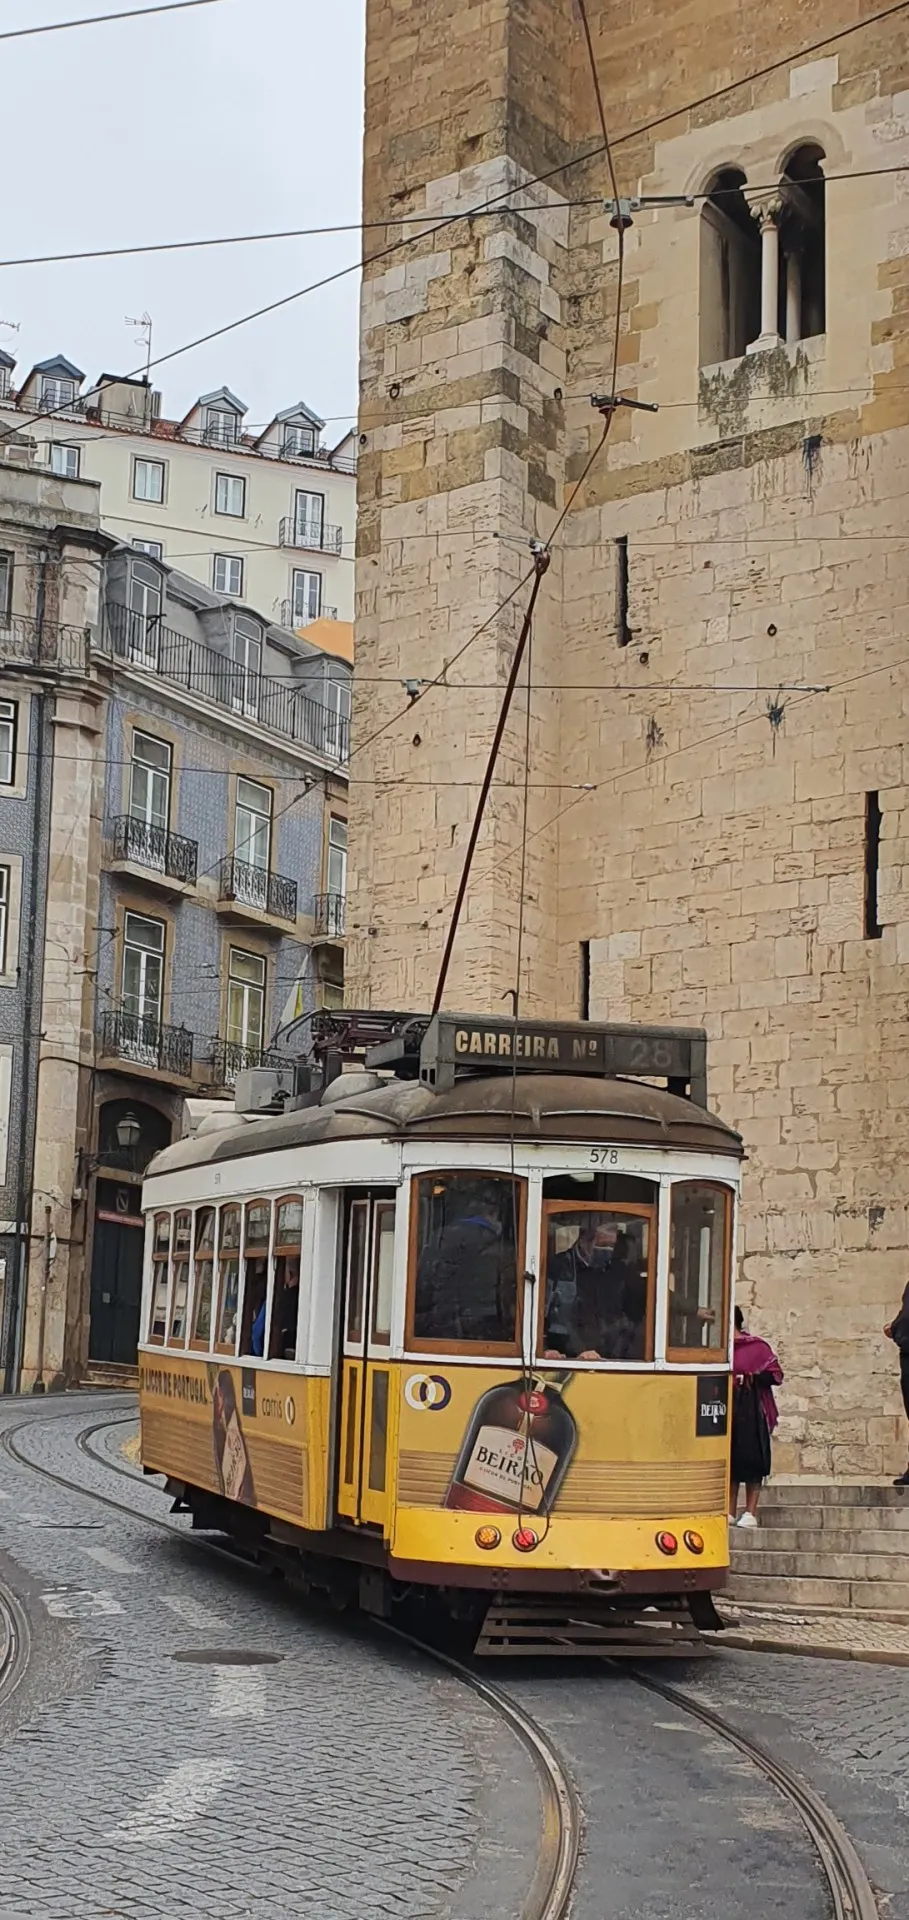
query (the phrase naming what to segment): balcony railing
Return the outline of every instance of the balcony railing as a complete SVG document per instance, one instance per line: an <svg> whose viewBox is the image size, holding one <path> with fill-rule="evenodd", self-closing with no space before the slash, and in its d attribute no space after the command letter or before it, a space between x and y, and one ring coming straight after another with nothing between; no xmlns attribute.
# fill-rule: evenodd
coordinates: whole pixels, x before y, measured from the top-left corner
<svg viewBox="0 0 909 1920"><path fill-rule="evenodd" d="M306 626L319 619L338 620L338 607L321 605L315 613L296 607L289 598L282 603L281 616L281 625L290 631Z"/></svg>
<svg viewBox="0 0 909 1920"><path fill-rule="evenodd" d="M162 624L155 616L147 617L117 603L109 603L106 610L106 632L103 643L114 656L230 711L340 763L347 760L349 748L348 722L298 688L253 671L225 655ZM0 660L2 656L2 632L0 628Z"/></svg>
<svg viewBox="0 0 909 1920"><path fill-rule="evenodd" d="M198 846L196 842L139 819L127 816L114 819L110 825L113 858L128 861L167 878L190 885L196 883Z"/></svg>
<svg viewBox="0 0 909 1920"><path fill-rule="evenodd" d="M337 554L341 554L343 542L343 530L341 526L310 520L296 516L288 516L281 519L279 529L279 544L283 547L300 548Z"/></svg>
<svg viewBox="0 0 909 1920"><path fill-rule="evenodd" d="M88 665L90 642L90 629L47 622L39 622L33 618L18 615L0 616L0 664L16 664L59 669L70 672L84 673Z"/></svg>
<svg viewBox="0 0 909 1920"><path fill-rule="evenodd" d="M235 1083L237 1075L242 1071L259 1068L280 1068L288 1065L287 1056L269 1049L252 1047L216 1037L212 1042L212 1085L231 1088Z"/></svg>
<svg viewBox="0 0 909 1920"><path fill-rule="evenodd" d="M294 923L297 915L297 885L296 881L229 856L221 860L219 874L219 899L223 902L231 902Z"/></svg>
<svg viewBox="0 0 909 1920"><path fill-rule="evenodd" d="M165 1024L154 1016L118 1008L104 1012L102 1019L102 1050L105 1055L117 1057L137 1066L152 1068L170 1075L189 1078L192 1072L194 1035L186 1028Z"/></svg>
<svg viewBox="0 0 909 1920"><path fill-rule="evenodd" d="M345 896L337 891L314 896L314 909L315 931L318 936L342 939L345 932Z"/></svg>

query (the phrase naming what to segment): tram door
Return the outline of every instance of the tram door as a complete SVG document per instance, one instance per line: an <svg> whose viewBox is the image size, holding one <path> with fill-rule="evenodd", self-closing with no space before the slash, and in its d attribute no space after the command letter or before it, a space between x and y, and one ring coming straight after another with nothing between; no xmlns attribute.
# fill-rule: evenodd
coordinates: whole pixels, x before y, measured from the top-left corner
<svg viewBox="0 0 909 1920"><path fill-rule="evenodd" d="M390 1191L349 1200L345 1229L345 1282L343 1310L337 1505L338 1518L349 1523L382 1526L390 1512L391 1496L388 1467L391 1315L394 1261L395 1195Z"/></svg>

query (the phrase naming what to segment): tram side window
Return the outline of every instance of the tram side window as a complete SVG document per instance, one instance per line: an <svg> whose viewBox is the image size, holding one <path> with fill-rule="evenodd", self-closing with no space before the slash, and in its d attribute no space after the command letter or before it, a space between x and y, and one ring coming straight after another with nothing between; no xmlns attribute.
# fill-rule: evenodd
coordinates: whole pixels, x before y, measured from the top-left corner
<svg viewBox="0 0 909 1920"><path fill-rule="evenodd" d="M271 1205L269 1201L256 1200L247 1205L245 1218L243 1307L240 1346L241 1354L262 1357L264 1350L265 1318L271 1221Z"/></svg>
<svg viewBox="0 0 909 1920"><path fill-rule="evenodd" d="M151 1297L148 1338L151 1343L163 1344L166 1332L171 1228L170 1214L162 1213L155 1215L152 1242L152 1274Z"/></svg>
<svg viewBox="0 0 909 1920"><path fill-rule="evenodd" d="M649 1309L653 1285L651 1256L652 1214L595 1207L564 1207L556 1203L546 1206L546 1262L543 1311L543 1350L545 1357L618 1360L642 1360L650 1357L648 1329L653 1320Z"/></svg>
<svg viewBox="0 0 909 1920"><path fill-rule="evenodd" d="M173 1262L173 1286L171 1300L171 1314L168 1344L181 1346L185 1344L187 1328L187 1313L189 1290L189 1266L191 1243L191 1214L185 1210L174 1215Z"/></svg>
<svg viewBox="0 0 909 1920"><path fill-rule="evenodd" d="M432 1346L467 1345L514 1351L518 1348L517 1319L518 1223L515 1216L515 1184L522 1195L524 1182L513 1183L509 1177L470 1173L446 1172L422 1176L415 1181L415 1272L412 1277L412 1339Z"/></svg>
<svg viewBox="0 0 909 1920"><path fill-rule="evenodd" d="M241 1216L239 1207L231 1205L221 1207L218 1244L219 1262L218 1310L216 1345L218 1351L231 1354L235 1351L239 1297Z"/></svg>
<svg viewBox="0 0 909 1920"><path fill-rule="evenodd" d="M213 1207L202 1207L196 1212L194 1263L194 1311L191 1346L206 1350L210 1348L212 1336L212 1304L214 1277L215 1213Z"/></svg>
<svg viewBox="0 0 909 1920"><path fill-rule="evenodd" d="M302 1199L293 1197L279 1200L276 1206L274 1256L274 1285L269 1343L269 1358L295 1361L297 1349L301 1267Z"/></svg>
<svg viewBox="0 0 909 1920"><path fill-rule="evenodd" d="M718 1360L726 1354L728 1343L728 1289L731 1246L731 1193L727 1188L696 1182L673 1184L671 1198L671 1219L668 1346L670 1355L714 1355Z"/></svg>
<svg viewBox="0 0 909 1920"><path fill-rule="evenodd" d="M395 1202L380 1202L375 1204L371 1340L377 1345L385 1346L390 1345L393 1296L395 1228Z"/></svg>

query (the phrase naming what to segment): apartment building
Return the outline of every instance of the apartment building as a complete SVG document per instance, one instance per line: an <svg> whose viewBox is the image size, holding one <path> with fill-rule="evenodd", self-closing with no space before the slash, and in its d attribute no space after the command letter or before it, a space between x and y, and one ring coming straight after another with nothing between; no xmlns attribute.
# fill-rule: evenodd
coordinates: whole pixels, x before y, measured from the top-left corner
<svg viewBox="0 0 909 1920"><path fill-rule="evenodd" d="M141 1260L140 1179L152 1153L180 1133L187 1098L228 1098L239 1070L305 1052L306 1014L342 998L350 665L346 661L101 530L98 483L67 478L34 463L31 448L8 444L0 463L0 1224L0 1362L6 1386L50 1387L135 1360Z"/></svg>
<svg viewBox="0 0 909 1920"><path fill-rule="evenodd" d="M324 422L301 400L261 425L247 425L247 405L226 387L200 396L181 420L161 416L161 396L146 379L102 374L94 384L64 355L51 356L31 368L16 386L16 365L9 354L0 352L0 428L33 440L39 460L61 478L94 480L102 486L102 525L117 538L182 571L213 591L256 606L274 624L297 630L321 621L352 620L357 436L348 431L323 445Z"/></svg>

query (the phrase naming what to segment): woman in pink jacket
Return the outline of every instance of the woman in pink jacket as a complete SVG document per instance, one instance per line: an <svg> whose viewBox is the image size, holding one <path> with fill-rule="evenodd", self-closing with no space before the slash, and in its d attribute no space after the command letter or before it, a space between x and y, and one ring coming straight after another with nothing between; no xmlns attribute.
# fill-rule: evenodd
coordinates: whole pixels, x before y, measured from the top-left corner
<svg viewBox="0 0 909 1920"><path fill-rule="evenodd" d="M736 1305L733 1364L733 1401L731 1455L730 1521L735 1524L740 1484L745 1484L746 1505L737 1525L754 1528L757 1524L757 1509L764 1480L769 1477L771 1465L771 1437L779 1419L773 1389L783 1382L783 1373L775 1353L767 1342L746 1332L741 1308Z"/></svg>

